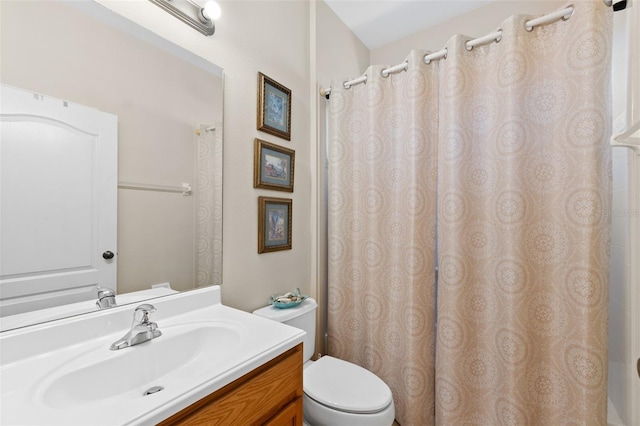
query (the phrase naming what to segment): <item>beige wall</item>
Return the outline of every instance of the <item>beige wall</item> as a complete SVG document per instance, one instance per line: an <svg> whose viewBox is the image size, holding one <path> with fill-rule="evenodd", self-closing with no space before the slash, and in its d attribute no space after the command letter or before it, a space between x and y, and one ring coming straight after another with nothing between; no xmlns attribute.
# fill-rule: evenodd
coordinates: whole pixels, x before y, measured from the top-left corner
<svg viewBox="0 0 640 426"><path fill-rule="evenodd" d="M332 80L338 82L346 76L358 75L361 71L367 68L369 60L369 51L323 1L312 2L315 13L315 54L312 59L315 63L316 77L312 89L312 98L315 102L317 127L316 132L317 145L314 159L316 170L315 177L316 193L315 208L317 212L314 230L318 236L314 258L317 269L316 277L317 289L313 292L319 301L316 353L326 353L324 334L326 327L326 278L327 222L326 189L327 185L326 152L326 129L325 122L326 118L327 100L318 94L320 89L330 87Z"/></svg>
<svg viewBox="0 0 640 426"><path fill-rule="evenodd" d="M2 1L2 82L47 95L90 106L118 116L118 181L174 186L188 181L195 189L195 125L219 122L222 116L222 79L169 53L104 23L64 3L40 1ZM194 289L194 198L172 193L119 189L118 196L118 292L122 293L149 288L153 284L168 282L177 290Z"/></svg>
<svg viewBox="0 0 640 426"><path fill-rule="evenodd" d="M127 1L99 0L100 3L198 55L224 68L225 77L224 124L224 253L222 297L225 304L245 310L252 310L266 304L270 294L283 292L298 287L307 294L311 288L311 256L312 232L310 224L312 187L310 164L315 141L310 140L310 114L309 3L301 1L221 1L223 15L216 25L216 34L212 37L206 37L190 28L148 1ZM254 138L258 138L296 150L295 185L294 194L253 189L253 154ZM292 90L292 136L290 142L256 130L257 74L260 71ZM262 254L257 254L257 198L261 195L293 199L293 250Z"/></svg>
<svg viewBox="0 0 640 426"><path fill-rule="evenodd" d="M329 87L333 79L352 78L365 70L369 65L369 50L345 25L332 10L328 7L324 1L316 1L316 23L317 51L316 58L317 80L321 87Z"/></svg>
<svg viewBox="0 0 640 426"><path fill-rule="evenodd" d="M369 53L323 2L289 1L221 1L223 13L213 37L206 37L183 24L146 0L119 1L96 0L102 5L223 68L225 72L224 130L224 231L223 300L225 304L246 310L252 310L265 304L269 295L300 287L303 292L316 295L316 281L324 278L324 269L315 265L319 257L321 262L326 240L322 237L324 216L318 217L318 203L323 203L322 180L324 176L317 168L325 159L317 156L325 148L318 145L316 129L324 132L324 125L316 126L316 115L325 109L316 89L329 84L332 77L343 75L348 76L367 66ZM253 144L255 137L296 150L295 190L293 194L253 189ZM258 255L257 250L257 199L259 195L293 198L293 250ZM256 130L257 76L259 70L292 90L292 137L290 142ZM172 157L159 150L136 153L163 162ZM83 40L76 32L69 31L68 35L80 44ZM146 222L138 221L123 229L142 228ZM112 71L123 76L132 70L120 67ZM88 104L93 103L81 97L78 102ZM312 80L317 65L318 81ZM133 168L133 175L126 179L139 179ZM94 29L86 28L83 33L90 34ZM96 87L95 91L104 91L104 87ZM125 166L129 160L121 159ZM145 249L137 245L136 250ZM156 268L145 264L145 268Z"/></svg>

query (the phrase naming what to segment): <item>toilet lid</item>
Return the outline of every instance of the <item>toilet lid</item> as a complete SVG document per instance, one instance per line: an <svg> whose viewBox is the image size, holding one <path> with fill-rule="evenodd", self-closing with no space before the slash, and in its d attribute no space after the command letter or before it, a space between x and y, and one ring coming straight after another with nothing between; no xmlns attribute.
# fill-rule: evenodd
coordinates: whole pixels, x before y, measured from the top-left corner
<svg viewBox="0 0 640 426"><path fill-rule="evenodd" d="M384 410L392 401L392 395L388 386L373 373L357 365L329 356L324 356L305 369L303 384L305 394L319 403L336 410L354 413L374 413Z"/></svg>

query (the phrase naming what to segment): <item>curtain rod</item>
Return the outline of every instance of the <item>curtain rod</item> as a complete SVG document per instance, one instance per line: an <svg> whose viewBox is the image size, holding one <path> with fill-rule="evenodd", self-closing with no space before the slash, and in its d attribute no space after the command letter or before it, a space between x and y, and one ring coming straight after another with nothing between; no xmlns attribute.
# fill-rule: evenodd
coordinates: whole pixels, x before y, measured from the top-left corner
<svg viewBox="0 0 640 426"><path fill-rule="evenodd" d="M536 27L555 22L561 19L566 21L571 17L574 11L574 6L572 5L562 9L525 22L525 28L529 33ZM499 42L502 38L502 29L478 38L467 41L465 44L466 49L470 51L475 47L493 42ZM404 61L403 63L381 70L382 76L386 78L391 74L408 70L408 61ZM447 53L447 49L445 48L437 52L425 55L423 58L425 64L429 64L434 60L446 59ZM346 81L342 84L346 90L355 84L366 83L367 79L366 74L352 80ZM328 99L330 98L331 88L320 88L320 95ZM626 0L622 0L614 5L614 11L625 9L626 5ZM613 0L603 0L606 6L612 6Z"/></svg>

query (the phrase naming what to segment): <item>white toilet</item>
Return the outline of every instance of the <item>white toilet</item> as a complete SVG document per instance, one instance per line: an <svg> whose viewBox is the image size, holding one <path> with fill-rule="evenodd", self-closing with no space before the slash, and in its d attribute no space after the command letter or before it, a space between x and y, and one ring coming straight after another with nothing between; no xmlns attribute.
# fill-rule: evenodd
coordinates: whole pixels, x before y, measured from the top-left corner
<svg viewBox="0 0 640 426"><path fill-rule="evenodd" d="M394 420L395 412L391 390L381 379L371 372L357 365L327 355L314 362L310 360L315 350L315 325L317 302L309 297L297 307L282 309L269 306L256 310L254 314L301 329L307 333L303 341L304 346L303 395L304 416L305 424L312 426L391 426Z"/></svg>

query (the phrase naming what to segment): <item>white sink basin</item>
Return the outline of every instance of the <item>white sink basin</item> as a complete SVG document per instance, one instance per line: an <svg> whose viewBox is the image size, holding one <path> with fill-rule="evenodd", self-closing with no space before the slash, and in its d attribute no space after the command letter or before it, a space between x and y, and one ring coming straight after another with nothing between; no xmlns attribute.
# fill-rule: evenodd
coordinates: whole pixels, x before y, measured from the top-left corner
<svg viewBox="0 0 640 426"><path fill-rule="evenodd" d="M150 341L128 348L112 351L104 344L86 351L78 356L71 359L54 372L43 379L36 392L36 399L53 408L70 409L92 405L105 405L145 398L144 393L154 386L162 386L164 390L178 387L184 390L189 383L211 372L212 367L237 356L243 337L247 334L245 328L239 324L209 321L202 321L183 324L162 328L163 335Z"/></svg>
<svg viewBox="0 0 640 426"><path fill-rule="evenodd" d="M124 335L130 328L135 305L124 306L0 333L0 425L87 425L98 426L156 424L239 378L302 342L304 331L222 305L219 286L214 286L154 299L152 303L156 309L150 319L156 323L163 336L141 344L114 351L109 346ZM145 396L144 392L155 386L164 387L162 391Z"/></svg>

